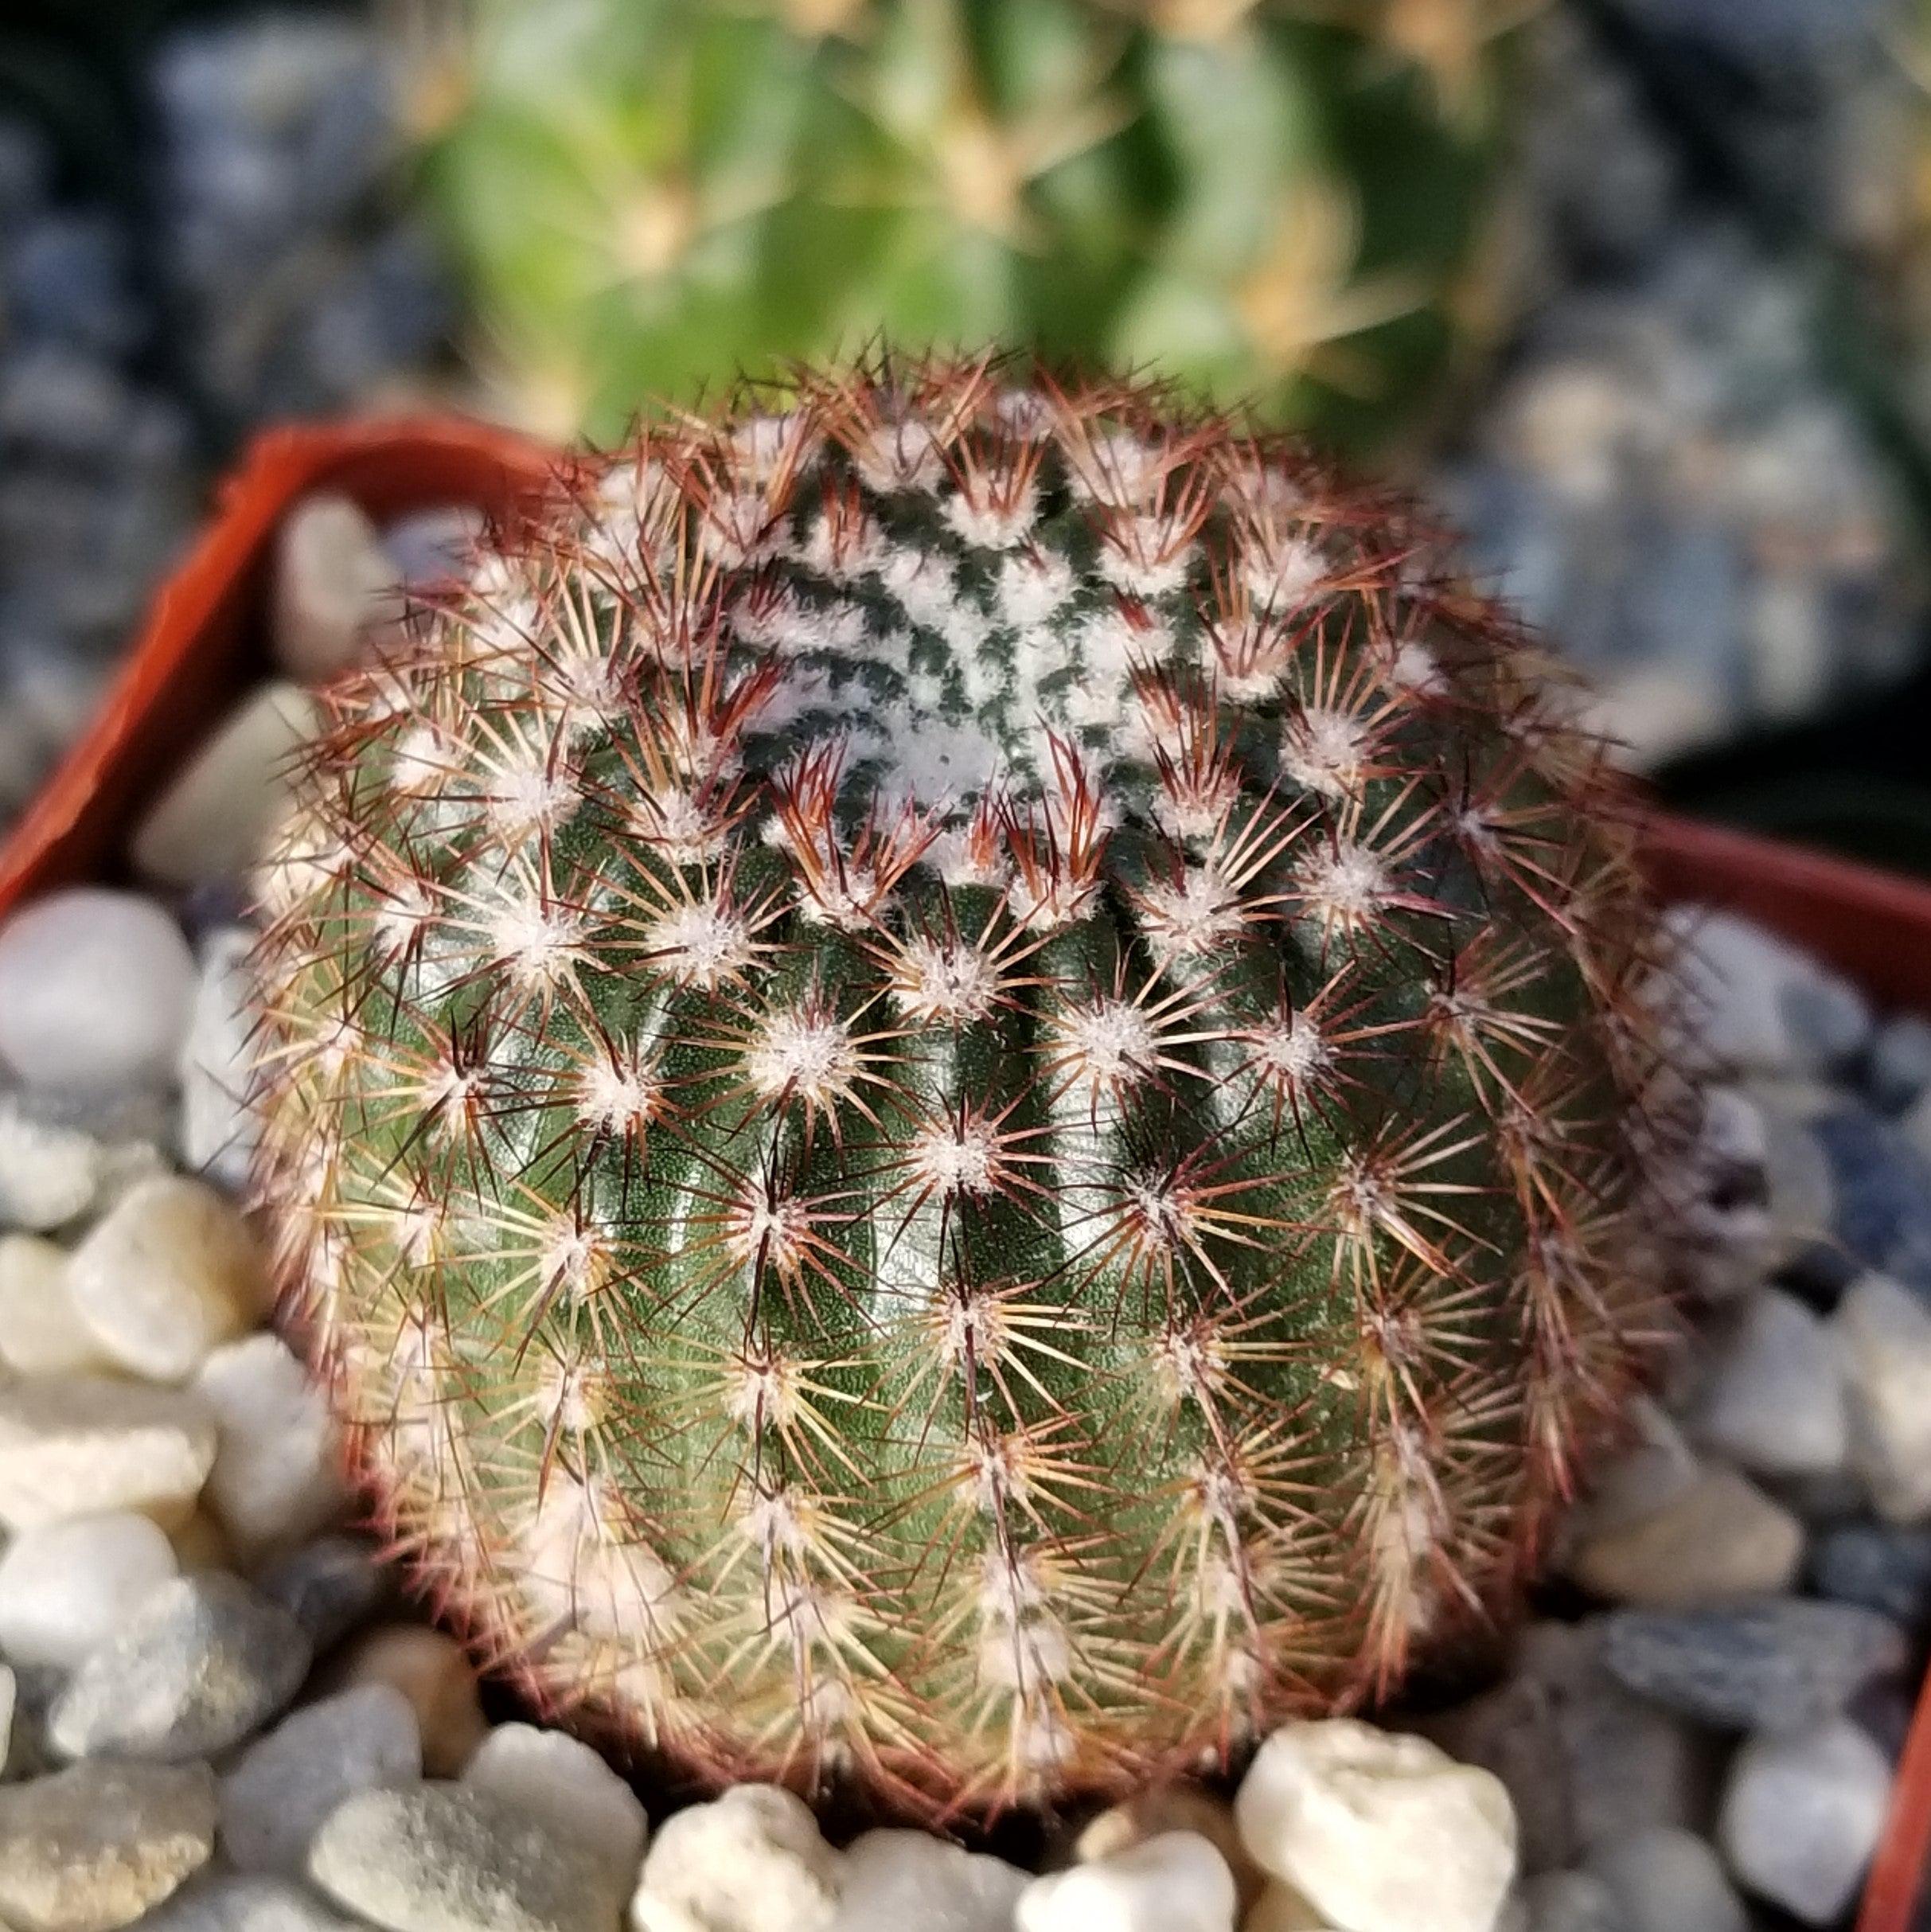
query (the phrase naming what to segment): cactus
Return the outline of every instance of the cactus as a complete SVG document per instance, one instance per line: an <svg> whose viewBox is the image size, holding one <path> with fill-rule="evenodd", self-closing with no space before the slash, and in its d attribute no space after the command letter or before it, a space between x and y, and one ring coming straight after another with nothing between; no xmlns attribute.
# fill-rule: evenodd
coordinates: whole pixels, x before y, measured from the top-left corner
<svg viewBox="0 0 1931 1932"><path fill-rule="evenodd" d="M341 684L260 879L261 1185L296 1329L334 1385L393 1541L480 1648L546 1705L701 1777L848 1782L898 1810L975 1813L1223 1757L1285 1712L1347 1706L1388 1688L1410 1657L1507 1606L1548 1512L1624 1399L1660 1309L1652 1199L1676 1118L1644 977L1657 945L1611 779L1528 644L1449 572L1436 537L1398 501L1350 491L1287 445L1125 382L1063 387L997 365L883 361L657 431L499 538L396 659Z"/></svg>
<svg viewBox="0 0 1931 1932"><path fill-rule="evenodd" d="M1274 420L1348 440L1386 436L1432 397L1455 352L1481 334L1508 280L1489 244L1511 32L1536 0L564 0L536 10L509 0L468 0L466 29L419 63L426 184L478 309L478 354L506 412L543 434L619 436L646 400L679 400L792 357L846 354L876 335L901 346L993 342L1108 366L1147 362L1225 400L1258 397Z"/></svg>

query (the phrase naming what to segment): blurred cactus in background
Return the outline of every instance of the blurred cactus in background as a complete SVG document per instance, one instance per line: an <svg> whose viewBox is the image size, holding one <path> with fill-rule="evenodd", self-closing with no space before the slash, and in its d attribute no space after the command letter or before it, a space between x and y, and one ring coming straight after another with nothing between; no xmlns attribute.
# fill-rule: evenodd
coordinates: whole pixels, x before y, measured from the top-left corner
<svg viewBox="0 0 1931 1932"><path fill-rule="evenodd" d="M614 435L651 399L685 400L739 374L884 336L903 345L1012 342L1072 361L1152 365L1223 400L1254 396L1270 415L1353 444L1384 439L1439 388L1458 347L1480 337L1506 278L1488 270L1505 63L1535 0L579 0L532 7L493 0L417 0L414 97L429 187L478 310L477 353L505 412L544 433Z"/></svg>

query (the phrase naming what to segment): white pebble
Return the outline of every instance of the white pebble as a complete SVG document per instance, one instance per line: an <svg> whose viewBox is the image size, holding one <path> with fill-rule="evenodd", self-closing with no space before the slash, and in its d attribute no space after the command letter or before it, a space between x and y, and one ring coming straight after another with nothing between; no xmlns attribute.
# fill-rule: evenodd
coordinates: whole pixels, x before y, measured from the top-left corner
<svg viewBox="0 0 1931 1932"><path fill-rule="evenodd" d="M497 1726L484 1740L462 1772L462 1783L503 1798L556 1834L579 1840L607 1860L627 1885L636 1879L649 1829L645 1809L630 1786L589 1746L560 1731L512 1723Z"/></svg>
<svg viewBox="0 0 1931 1932"><path fill-rule="evenodd" d="M842 1894L833 1932L1011 1932L1016 1901L1030 1881L1029 1875L993 1856L971 1853L919 1830L880 1829L864 1833L848 1847L842 1859Z"/></svg>
<svg viewBox="0 0 1931 1932"><path fill-rule="evenodd" d="M0 1649L14 1665L70 1669L114 1635L142 1598L178 1573L178 1563L167 1535L148 1517L126 1512L115 1512L27 1528L14 1539L0 1559Z"/></svg>
<svg viewBox="0 0 1931 1932"><path fill-rule="evenodd" d="M384 549L373 525L357 504L343 497L318 494L299 504L283 523L278 538L271 628L275 662L287 674L305 683L321 683L349 668L399 615L396 564Z"/></svg>
<svg viewBox="0 0 1931 1932"><path fill-rule="evenodd" d="M1156 1784L1094 1817L1081 1832L1074 1846L1074 1857L1082 1862L1105 1857L1161 1833L1175 1830L1192 1831L1207 1839L1225 1859L1235 1879L1239 1910L1243 1914L1267 1886L1267 1876L1245 1851L1230 1801L1197 1786L1179 1781Z"/></svg>
<svg viewBox="0 0 1931 1932"><path fill-rule="evenodd" d="M1596 1846L1588 1855L1586 1868L1605 1883L1615 1899L1624 1932L1747 1932L1747 1914L1713 1848L1703 1839L1683 1828L1656 1825Z"/></svg>
<svg viewBox="0 0 1931 1932"><path fill-rule="evenodd" d="M250 978L246 966L254 943L246 931L227 927L205 942L189 1028L180 1059L181 1156L187 1166L230 1191L238 1191L246 1181L257 1130L247 1103L256 1052L252 1022L247 1010Z"/></svg>
<svg viewBox="0 0 1931 1932"><path fill-rule="evenodd" d="M202 1364L192 1384L217 1419L220 1441L206 1497L240 1555L252 1563L310 1537L338 1520L347 1501L340 1472L339 1440L325 1392L279 1337L262 1333L215 1349Z"/></svg>
<svg viewBox="0 0 1931 1932"><path fill-rule="evenodd" d="M200 1400L184 1391L96 1376L45 1377L0 1388L0 1523L15 1531L105 1511L129 1509L155 1517L162 1525L185 1518L213 1465L217 1441L215 1422Z"/></svg>
<svg viewBox="0 0 1931 1932"><path fill-rule="evenodd" d="M661 1827L650 1850L630 1911L634 1932L824 1932L833 1924L840 1896L840 1857L824 1840L811 1811L794 1794L774 1786L752 1784L734 1786L716 1800L677 1813Z"/></svg>
<svg viewBox="0 0 1931 1932"><path fill-rule="evenodd" d="M107 1110L123 1118L90 1119L96 1098L27 1088L0 1093L0 1225L45 1231L61 1228L103 1210L139 1182L166 1169L156 1140L140 1132L132 1117L147 1114L158 1135L162 1109L158 1095L146 1093L123 1097Z"/></svg>
<svg viewBox="0 0 1931 1932"><path fill-rule="evenodd" d="M251 1329L265 1314L268 1298L265 1267L252 1235L236 1209L204 1182L170 1175L144 1182L123 1199L89 1234L72 1256L68 1281L74 1303L96 1342L123 1368L156 1382L180 1382L190 1376L213 1348Z"/></svg>
<svg viewBox="0 0 1931 1932"><path fill-rule="evenodd" d="M1686 1018L1702 1048L1720 1065L1777 1072L1827 1074L1858 1051L1871 1031L1870 1013L1855 989L1808 954L1761 927L1730 913L1700 907L1679 907L1668 915L1668 923L1686 941L1679 968L1686 991Z"/></svg>
<svg viewBox="0 0 1931 1932"><path fill-rule="evenodd" d="M298 748L316 732L320 717L314 699L294 685L270 683L243 703L185 762L135 829L130 850L137 871L145 880L181 889L241 878L259 858L287 802Z"/></svg>
<svg viewBox="0 0 1931 1932"><path fill-rule="evenodd" d="M1746 1887L1814 1926L1834 1922L1843 1914L1855 1898L1882 1829L1889 1805L1893 1773L1885 1754L1865 1732L1848 1719L1840 1719L1795 1735L1763 1735L1746 1740L1733 1763L1720 1816L1717 1836L1733 1871Z"/></svg>
<svg viewBox="0 0 1931 1932"><path fill-rule="evenodd" d="M1391 1734L1357 1720L1337 1719L1292 1723L1274 1733L1262 1746L1236 1794L1235 1813L1243 1841L1258 1864L1302 1894L1316 1909L1352 1932L1407 1932L1424 1923L1434 1932L1490 1932L1516 1871L1517 1825L1503 1783L1487 1770L1458 1764L1423 1738Z"/></svg>
<svg viewBox="0 0 1931 1932"><path fill-rule="evenodd" d="M108 1367L108 1360L81 1321L68 1288L66 1253L54 1243L31 1235L15 1235L0 1239L0 1359L17 1374L28 1376L58 1375Z"/></svg>
<svg viewBox="0 0 1931 1932"><path fill-rule="evenodd" d="M31 1084L96 1093L163 1081L170 1076L187 1025L195 978L192 955L177 926L161 908L136 894L87 887L63 892L34 904L0 929L0 1056Z"/></svg>
<svg viewBox="0 0 1931 1932"><path fill-rule="evenodd" d="M1846 1360L1852 1460L1879 1513L1896 1523L1916 1523L1931 1516L1931 1310L1921 1298L1885 1275L1866 1273L1846 1290L1832 1319Z"/></svg>
<svg viewBox="0 0 1931 1932"><path fill-rule="evenodd" d="M349 1689L296 1710L246 1749L220 1783L220 1844L232 1865L241 1872L302 1875L314 1836L331 1811L355 1790L413 1784L421 1777L421 1746L414 1709L406 1697L391 1686L376 1684Z"/></svg>
<svg viewBox="0 0 1931 1932"><path fill-rule="evenodd" d="M1016 1920L1018 1932L1234 1932L1236 1895L1234 1881L1226 1861L1206 1838L1192 1831L1162 1832L1105 1857L1036 1879L1020 1897Z"/></svg>
<svg viewBox="0 0 1931 1932"><path fill-rule="evenodd" d="M1737 1313L1691 1411L1687 1427L1698 1442L1754 1473L1773 1476L1831 1474L1844 1468L1849 1450L1843 1363L1835 1334L1812 1310L1786 1291L1766 1286L1750 1297Z"/></svg>

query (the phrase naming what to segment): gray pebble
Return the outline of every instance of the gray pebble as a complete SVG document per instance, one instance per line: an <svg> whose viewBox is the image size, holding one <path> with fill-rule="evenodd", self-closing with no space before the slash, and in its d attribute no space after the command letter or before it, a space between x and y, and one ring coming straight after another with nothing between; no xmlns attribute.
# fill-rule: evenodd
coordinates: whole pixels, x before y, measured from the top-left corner
<svg viewBox="0 0 1931 1932"><path fill-rule="evenodd" d="M306 1887L283 1879L252 1874L242 1875L205 1869L139 1921L138 1932L354 1932L354 1922L341 1916Z"/></svg>
<svg viewBox="0 0 1931 1932"><path fill-rule="evenodd" d="M1821 1320L1796 1297L1769 1286L1747 1298L1718 1332L1709 1372L1684 1426L1695 1441L1750 1471L1764 1476L1824 1476L1844 1469L1850 1450L1843 1369L1835 1338Z"/></svg>
<svg viewBox="0 0 1931 1932"><path fill-rule="evenodd" d="M403 1693L389 1684L372 1684L349 1689L297 1710L245 1750L221 1783L220 1839L226 1858L240 1872L301 1874L310 1841L327 1815L350 1793L378 1786L400 1786L419 1781L422 1767L421 1743L414 1708Z"/></svg>
<svg viewBox="0 0 1931 1932"><path fill-rule="evenodd" d="M1914 1013L1888 1019L1878 1030L1872 1044L1866 1073L1866 1087L1874 1104L1885 1112L1895 1114L1908 1110L1931 1083L1931 1020Z"/></svg>
<svg viewBox="0 0 1931 1932"><path fill-rule="evenodd" d="M1584 1871L1550 1872L1530 1879L1522 1887L1521 1895L1528 1932L1626 1932L1627 1924L1615 1894L1601 1878Z"/></svg>
<svg viewBox="0 0 1931 1932"><path fill-rule="evenodd" d="M118 1638L91 1655L76 1672L52 1711L49 1732L56 1748L70 1758L99 1754L172 1760L210 1756L244 1740L290 1702L306 1677L313 1651L306 1633L291 1616L239 1579L217 1571L164 1583L145 1600Z"/></svg>
<svg viewBox="0 0 1931 1932"><path fill-rule="evenodd" d="M1811 1128L1830 1166L1835 1203L1835 1238L1840 1247L1867 1268L1880 1270L1921 1291L1931 1289L1931 1164L1898 1126L1868 1109L1847 1106L1815 1122Z"/></svg>
<svg viewBox="0 0 1931 1932"><path fill-rule="evenodd" d="M1714 1741L1670 1713L1633 1694L1605 1670L1601 1657L1602 1619L1581 1624L1544 1622L1529 1626L1517 1647L1510 1676L1493 1691L1418 1727L1457 1758L1487 1768L1502 1780L1516 1807L1522 1869L1531 1873L1568 1866L1588 1847L1657 1824L1700 1829L1714 1813L1718 1761Z"/></svg>
<svg viewBox="0 0 1931 1932"><path fill-rule="evenodd" d="M1861 1606L1779 1597L1727 1607L1683 1611L1618 1610L1603 1618L1603 1661L1630 1690L1695 1721L1726 1730L1793 1729L1819 1723L1837 1713L1863 1684L1903 1665L1907 1648L1902 1633L1891 1621Z"/></svg>
<svg viewBox="0 0 1931 1932"><path fill-rule="evenodd" d="M309 1875L324 1892L347 1910L393 1932L611 1932L630 1889L592 1848L556 1838L517 1808L477 1790L429 1783L404 1790L371 1790L348 1798L323 1825L310 1854Z"/></svg>
<svg viewBox="0 0 1931 1932"><path fill-rule="evenodd" d="M1813 1541L1808 1559L1808 1581L1817 1594L1838 1602L1862 1605L1913 1630L1931 1622L1931 1527L1902 1527L1871 1523L1843 1523L1824 1530Z"/></svg>
<svg viewBox="0 0 1931 1932"><path fill-rule="evenodd" d="M378 1564L370 1545L349 1536L328 1536L302 1546L267 1567L256 1579L262 1593L286 1610L306 1631L318 1655L329 1649L361 1626L372 1621L389 1603L394 1592L392 1575Z"/></svg>

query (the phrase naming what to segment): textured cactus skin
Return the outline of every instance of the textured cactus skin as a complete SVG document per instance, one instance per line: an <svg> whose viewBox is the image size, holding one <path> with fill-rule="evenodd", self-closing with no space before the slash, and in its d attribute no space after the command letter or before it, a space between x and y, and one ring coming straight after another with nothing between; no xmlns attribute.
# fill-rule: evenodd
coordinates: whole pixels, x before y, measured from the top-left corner
<svg viewBox="0 0 1931 1932"><path fill-rule="evenodd" d="M423 168L430 198L477 308L477 353L501 406L543 434L619 437L647 400L682 401L790 358L846 355L869 338L945 347L994 341L1103 366L1146 365L1336 442L1380 441L1411 425L1450 364L1504 318L1510 284L1498 189L1517 29L1539 0L468 0L467 28L428 68Z"/></svg>
<svg viewBox="0 0 1931 1932"><path fill-rule="evenodd" d="M1642 975L1656 944L1612 781L1525 642L1449 574L1434 538L1401 504L1348 491L1295 451L1122 384L1064 391L984 365L902 364L802 382L789 405L657 433L494 548L402 658L343 684L261 882L261 1200L275 1228L293 1322L334 1382L394 1540L481 1646L548 1704L707 1778L846 1779L896 1808L937 1815L1091 1790L1223 1757L1281 1713L1345 1706L1386 1688L1411 1655L1508 1603L1547 1513L1625 1395L1660 1314L1653 1184L1675 1142Z"/></svg>

